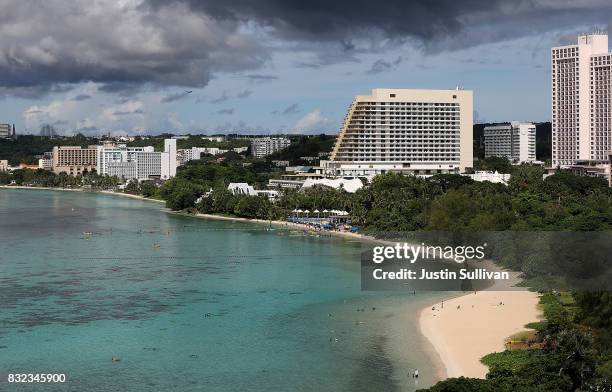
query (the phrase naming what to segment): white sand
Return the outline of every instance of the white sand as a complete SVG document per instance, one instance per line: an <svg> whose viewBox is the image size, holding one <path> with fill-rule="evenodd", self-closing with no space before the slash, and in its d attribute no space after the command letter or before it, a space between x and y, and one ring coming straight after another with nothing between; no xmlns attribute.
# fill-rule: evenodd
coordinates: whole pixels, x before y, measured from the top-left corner
<svg viewBox="0 0 612 392"><path fill-rule="evenodd" d="M444 302L443 309L440 303L434 305L435 310L429 307L422 310L419 321L421 331L432 344L446 367L446 377L457 377L461 376L479 378L484 378L489 369L479 361L485 354L504 351L504 342L506 338L525 329L525 324L539 320L539 312L537 305L540 297L537 293L526 291L481 291L474 294L473 292Z"/></svg>

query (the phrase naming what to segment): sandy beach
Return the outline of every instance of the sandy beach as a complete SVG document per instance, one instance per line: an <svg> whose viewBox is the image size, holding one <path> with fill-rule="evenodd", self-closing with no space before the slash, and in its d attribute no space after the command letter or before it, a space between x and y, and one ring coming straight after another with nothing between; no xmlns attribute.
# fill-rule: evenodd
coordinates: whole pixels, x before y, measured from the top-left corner
<svg viewBox="0 0 612 392"><path fill-rule="evenodd" d="M296 230L312 230L308 225L277 220L269 220L255 219L236 217L211 214L204 214L198 213L196 214L189 214L189 216L206 219L228 220L233 221L239 221L262 224ZM373 237L372 237L357 233L334 231L327 230L318 232L322 235L331 235L359 241L364 241L381 243L384 242Z"/></svg>
<svg viewBox="0 0 612 392"><path fill-rule="evenodd" d="M457 377L461 376L479 378L484 378L489 369L479 360L488 353L504 351L504 339L518 332L526 330L525 324L538 320L539 314L537 307L539 297L538 293L527 291L480 291L444 301L443 307L438 303L422 310L419 321L421 331L431 343L445 366L447 377Z"/></svg>

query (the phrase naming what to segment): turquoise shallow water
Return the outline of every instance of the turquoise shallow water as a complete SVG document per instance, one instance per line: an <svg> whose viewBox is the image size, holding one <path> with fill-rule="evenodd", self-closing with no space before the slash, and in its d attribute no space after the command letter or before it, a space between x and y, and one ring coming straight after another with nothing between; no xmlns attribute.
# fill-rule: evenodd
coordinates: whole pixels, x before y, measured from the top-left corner
<svg viewBox="0 0 612 392"><path fill-rule="evenodd" d="M73 391L410 391L433 383L436 374L414 321L419 309L434 299L436 294L409 295L370 293L360 291L359 259L360 245L343 239L310 237L280 229L269 231L266 226L240 222L203 220L162 212L159 204L115 196L73 192L0 189L0 390ZM8 384L8 373L65 373L68 381L63 384ZM413 368L420 368L419 386L407 374ZM120 357L121 362L111 363L112 356Z"/></svg>

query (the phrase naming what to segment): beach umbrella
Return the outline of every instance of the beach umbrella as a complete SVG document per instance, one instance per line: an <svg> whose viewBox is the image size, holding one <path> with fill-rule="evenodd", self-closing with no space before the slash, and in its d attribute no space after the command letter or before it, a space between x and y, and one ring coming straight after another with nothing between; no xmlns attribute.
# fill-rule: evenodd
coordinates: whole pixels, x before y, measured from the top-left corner
<svg viewBox="0 0 612 392"><path fill-rule="evenodd" d="M328 210L326 209L321 212L325 213L328 213Z"/></svg>
<svg viewBox="0 0 612 392"><path fill-rule="evenodd" d="M316 209L312 212L315 213L319 213L319 211L320 210Z"/></svg>
<svg viewBox="0 0 612 392"><path fill-rule="evenodd" d="M300 209L299 209L295 212L300 213L304 212Z"/></svg>
<svg viewBox="0 0 612 392"><path fill-rule="evenodd" d="M311 212L309 210L305 210L304 213L308 214Z"/></svg>

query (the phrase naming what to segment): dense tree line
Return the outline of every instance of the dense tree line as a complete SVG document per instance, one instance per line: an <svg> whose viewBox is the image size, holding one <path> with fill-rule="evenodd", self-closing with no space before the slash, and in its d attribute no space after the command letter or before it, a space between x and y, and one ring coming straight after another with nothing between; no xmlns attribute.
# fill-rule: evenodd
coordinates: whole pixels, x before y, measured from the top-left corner
<svg viewBox="0 0 612 392"><path fill-rule="evenodd" d="M525 165L514 167L508 186L486 182L475 182L468 177L456 175L437 175L426 179L392 173L376 176L371 183L353 194L340 189L317 187L301 191L291 190L282 190L280 198L275 202L272 214L276 217L285 217L294 209L342 209L350 212L354 222L369 232L430 230L451 231L553 230L578 231L612 230L612 191L603 179L576 176L569 172L563 171L543 179L543 168ZM260 189L265 187L268 181L274 174L259 172L256 166L244 166L238 163L206 164L195 161L180 168L176 178L166 182L160 189L165 200L171 200L177 184L182 184L180 188L194 192L195 200L213 188L213 193L219 193L231 182L246 182ZM207 209L211 212L228 213L228 208L217 211ZM195 185L190 189L187 184Z"/></svg>
<svg viewBox="0 0 612 392"><path fill-rule="evenodd" d="M86 187L91 189L110 190L114 190L122 182L116 177L102 176L92 172L88 172L75 176L71 176L65 173L56 174L50 171L41 169L34 170L28 169L18 169L10 173L0 172L0 185L7 185L12 184L20 186L45 187L70 188L75 188Z"/></svg>

